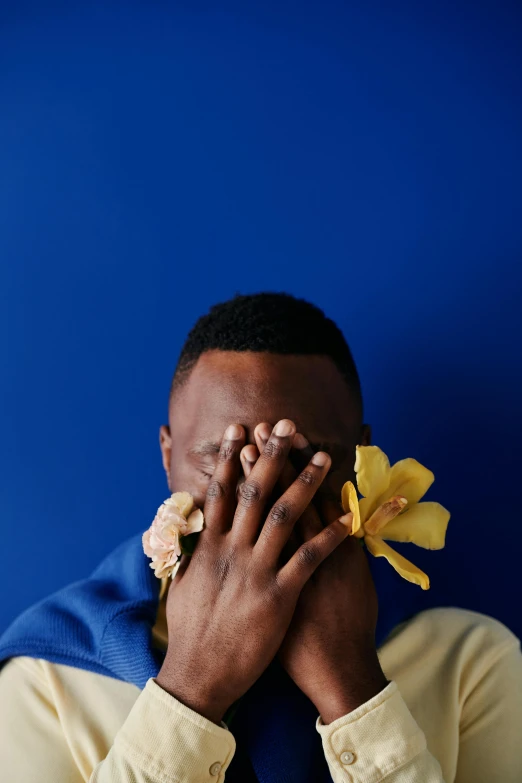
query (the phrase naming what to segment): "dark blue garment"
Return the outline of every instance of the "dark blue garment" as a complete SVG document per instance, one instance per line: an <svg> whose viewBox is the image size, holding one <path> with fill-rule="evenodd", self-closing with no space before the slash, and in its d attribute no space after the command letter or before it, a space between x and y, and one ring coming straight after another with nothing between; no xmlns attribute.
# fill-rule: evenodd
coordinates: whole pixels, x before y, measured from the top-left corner
<svg viewBox="0 0 522 783"><path fill-rule="evenodd" d="M0 664L13 656L28 656L92 671L144 687L148 679L157 675L165 654L153 648L151 632L157 616L160 581L156 578L142 549L141 534L121 545L104 560L89 578L72 584L30 608L17 618L0 639ZM260 783L332 783L315 723L318 713L313 704L297 687L275 659L241 701L230 726L238 745L238 751L227 772L227 781L247 782L250 763ZM376 640L379 647L395 626L424 608L419 588L401 581L390 567L382 570L371 557L370 562L379 597L380 606Z"/></svg>

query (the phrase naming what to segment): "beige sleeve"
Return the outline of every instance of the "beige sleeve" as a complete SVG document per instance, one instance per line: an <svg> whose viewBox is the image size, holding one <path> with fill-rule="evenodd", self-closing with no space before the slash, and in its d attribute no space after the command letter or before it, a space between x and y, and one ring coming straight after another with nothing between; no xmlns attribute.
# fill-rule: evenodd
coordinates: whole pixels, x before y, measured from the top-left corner
<svg viewBox="0 0 522 783"><path fill-rule="evenodd" d="M495 649L475 676L466 684L462 697L459 754L455 783L490 783L495 780L504 783L520 783L522 779L522 657L519 640L512 635L501 647Z"/></svg>
<svg viewBox="0 0 522 783"><path fill-rule="evenodd" d="M324 752L334 783L378 783L384 780L389 783L444 783L439 763L428 750L425 735L416 722L403 699L395 682L391 681L385 689L353 711L324 726L321 718L317 718L316 727L322 739Z"/></svg>
<svg viewBox="0 0 522 783"><path fill-rule="evenodd" d="M218 726L192 710L164 691L150 678L117 735L107 758L94 771L89 783L224 783L226 770L234 755L236 744L232 733L223 727Z"/></svg>
<svg viewBox="0 0 522 783"><path fill-rule="evenodd" d="M147 783L222 783L235 751L235 740L231 732L199 715L165 692L150 678L117 734L108 754L94 769L86 770L78 757L82 753L67 743L47 682L35 662L20 658L11 659L0 672L0 779L15 783Z"/></svg>

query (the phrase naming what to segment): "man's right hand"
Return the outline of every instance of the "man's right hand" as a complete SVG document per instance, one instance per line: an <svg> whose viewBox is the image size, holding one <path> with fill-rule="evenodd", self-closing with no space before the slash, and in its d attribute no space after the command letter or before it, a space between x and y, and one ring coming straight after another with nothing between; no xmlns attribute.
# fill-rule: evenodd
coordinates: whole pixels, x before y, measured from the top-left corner
<svg viewBox="0 0 522 783"><path fill-rule="evenodd" d="M228 427L222 442L217 466L208 488L204 509L205 523L193 555L184 559L170 587L167 602L168 647L164 663L156 679L157 684L195 711L218 724L228 708L252 686L276 655L291 621L300 592L317 567L346 537L349 530L337 519L305 543L284 563L282 553L296 522L310 503L329 470L331 457L319 451L267 513L267 507L289 454L296 431L294 423L285 419L277 424L249 476L237 492L241 469L240 453L245 443L245 431L239 424Z"/></svg>

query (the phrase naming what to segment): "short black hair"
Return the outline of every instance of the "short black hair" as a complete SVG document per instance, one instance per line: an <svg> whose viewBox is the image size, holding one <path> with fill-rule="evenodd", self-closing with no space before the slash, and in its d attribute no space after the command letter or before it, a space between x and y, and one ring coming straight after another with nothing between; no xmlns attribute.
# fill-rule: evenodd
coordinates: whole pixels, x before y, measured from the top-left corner
<svg viewBox="0 0 522 783"><path fill-rule="evenodd" d="M359 375L349 347L340 329L320 308L303 299L284 293L263 292L249 295L237 295L229 300L212 306L208 313L200 317L189 333L181 351L171 384L170 400L176 389L183 385L200 356L209 350L266 352L282 355L323 355L331 358L351 389L362 410L362 395Z"/></svg>

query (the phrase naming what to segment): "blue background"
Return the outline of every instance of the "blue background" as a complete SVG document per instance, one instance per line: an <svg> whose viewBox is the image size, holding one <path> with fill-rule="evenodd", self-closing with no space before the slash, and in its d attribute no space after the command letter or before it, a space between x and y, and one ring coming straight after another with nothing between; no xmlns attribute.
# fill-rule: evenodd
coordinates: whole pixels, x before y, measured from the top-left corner
<svg viewBox="0 0 522 783"><path fill-rule="evenodd" d="M437 481L430 495L452 510L446 550L432 554L410 546L402 550L431 574L426 606L450 601L456 581L461 604L497 617L522 636L518 595L522 528L520 511L521 367L521 199L520 8L515 2L322 3L166 3L2 5L0 31L0 518L0 629L30 603L89 572L119 541L147 527L167 492L158 445L158 427L167 420L167 397L172 371L188 328L211 304L237 293L282 289L313 300L341 324L359 363L374 440L395 459L413 455L435 471Z"/></svg>

